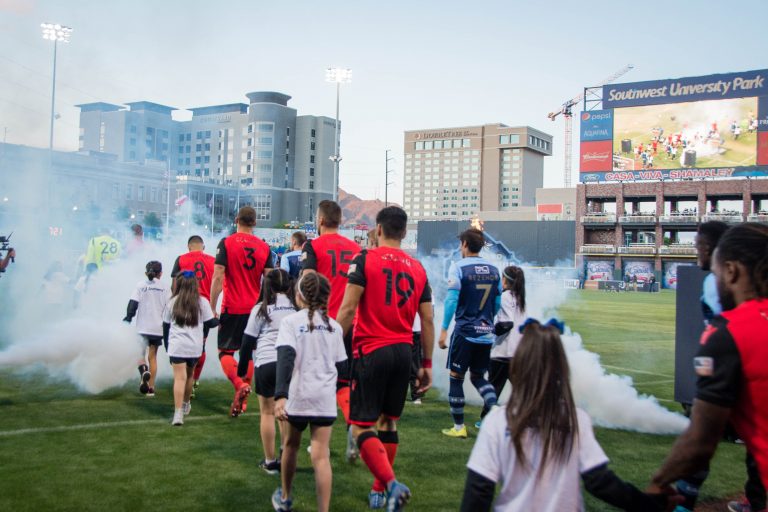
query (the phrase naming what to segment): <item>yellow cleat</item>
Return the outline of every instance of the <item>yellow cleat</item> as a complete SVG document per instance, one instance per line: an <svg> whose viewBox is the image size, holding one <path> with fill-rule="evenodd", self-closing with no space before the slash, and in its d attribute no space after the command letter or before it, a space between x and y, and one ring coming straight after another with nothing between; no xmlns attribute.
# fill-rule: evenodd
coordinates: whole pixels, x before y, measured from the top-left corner
<svg viewBox="0 0 768 512"><path fill-rule="evenodd" d="M462 426L461 430L457 430L454 428L443 429L442 434L448 437L458 438L462 438L466 439L468 436L468 434L466 426Z"/></svg>

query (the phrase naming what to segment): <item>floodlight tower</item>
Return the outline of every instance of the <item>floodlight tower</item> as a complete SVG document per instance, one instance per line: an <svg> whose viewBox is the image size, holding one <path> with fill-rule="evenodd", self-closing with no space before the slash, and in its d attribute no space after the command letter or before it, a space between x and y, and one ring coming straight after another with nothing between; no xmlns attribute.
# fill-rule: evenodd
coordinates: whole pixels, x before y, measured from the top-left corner
<svg viewBox="0 0 768 512"><path fill-rule="evenodd" d="M341 83L350 83L352 75L351 69L347 68L330 67L326 69L326 82L332 83L336 83L336 111L335 124L334 155L329 159L334 162L333 191L333 200L338 202L338 189L339 163L341 160L339 142L339 109L340 89Z"/></svg>
<svg viewBox="0 0 768 512"><path fill-rule="evenodd" d="M51 110L50 122L49 151L53 150L55 112L56 69L57 65L57 47L59 42L68 43L73 29L69 27L60 24L48 23L42 23L41 26L43 39L53 41L54 45L52 83Z"/></svg>

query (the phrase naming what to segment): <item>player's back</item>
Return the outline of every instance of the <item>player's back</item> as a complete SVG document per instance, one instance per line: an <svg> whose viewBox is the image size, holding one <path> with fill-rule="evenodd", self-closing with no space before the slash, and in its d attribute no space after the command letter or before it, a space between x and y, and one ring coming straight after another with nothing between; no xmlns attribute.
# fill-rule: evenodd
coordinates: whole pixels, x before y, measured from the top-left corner
<svg viewBox="0 0 768 512"><path fill-rule="evenodd" d="M357 311L357 321L354 329L353 350L357 358L359 348L366 354L382 346L399 343L412 343L412 327L421 302L432 299L426 273L420 262L399 249L387 247L379 247L361 252L350 269L349 283L365 287Z"/></svg>
<svg viewBox="0 0 768 512"><path fill-rule="evenodd" d="M211 285L214 269L215 258L201 251L191 251L178 257L178 271L193 271L198 282L198 287L200 295L207 299L210 299L210 293ZM175 273L172 277L176 277Z"/></svg>
<svg viewBox="0 0 768 512"><path fill-rule="evenodd" d="M496 299L501 293L501 283L499 271L493 264L480 257L467 257L452 264L449 277L449 289L460 290L456 312L456 324L455 329L464 336L470 338L487 338L488 343L493 341L493 331Z"/></svg>
<svg viewBox="0 0 768 512"><path fill-rule="evenodd" d="M218 248L215 263L226 266L224 281L222 311L231 314L249 314L251 310L258 300L262 275L266 267L271 267L271 252L269 246L257 236L245 233L235 233L222 239Z"/></svg>
<svg viewBox="0 0 768 512"><path fill-rule="evenodd" d="M297 250L293 251L287 252L282 256L281 263L281 267L286 270L293 279L298 279L301 269L301 250Z"/></svg>
<svg viewBox="0 0 768 512"><path fill-rule="evenodd" d="M105 263L111 262L119 257L121 252L121 243L109 235L100 235L90 239L85 264L94 263L100 268Z"/></svg>
<svg viewBox="0 0 768 512"><path fill-rule="evenodd" d="M335 233L331 234L325 234L306 243L303 250L302 269L313 269L328 278L331 284L331 291L328 306L329 316L335 319L341 306L347 282L349 266L361 249L356 243L341 235Z"/></svg>

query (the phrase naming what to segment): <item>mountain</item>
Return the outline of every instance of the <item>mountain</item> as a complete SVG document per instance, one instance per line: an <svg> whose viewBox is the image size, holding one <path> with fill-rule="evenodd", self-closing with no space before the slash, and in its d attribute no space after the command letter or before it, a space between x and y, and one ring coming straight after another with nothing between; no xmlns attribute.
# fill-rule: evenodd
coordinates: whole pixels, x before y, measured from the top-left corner
<svg viewBox="0 0 768 512"><path fill-rule="evenodd" d="M345 225L356 224L366 224L371 228L375 226L375 218L377 214L384 206L383 201L377 200L363 200L353 194L350 194L339 188L339 203L342 209L343 217L343 221ZM400 206L395 203L391 202L388 204Z"/></svg>

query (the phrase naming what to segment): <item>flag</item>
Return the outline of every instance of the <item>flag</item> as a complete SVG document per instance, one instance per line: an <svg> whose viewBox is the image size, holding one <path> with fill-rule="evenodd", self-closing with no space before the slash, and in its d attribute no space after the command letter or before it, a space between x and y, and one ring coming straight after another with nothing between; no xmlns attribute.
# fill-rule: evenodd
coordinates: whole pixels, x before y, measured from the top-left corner
<svg viewBox="0 0 768 512"><path fill-rule="evenodd" d="M175 202L175 206L179 207L182 205L189 199L187 195L182 195L182 196L178 198Z"/></svg>

